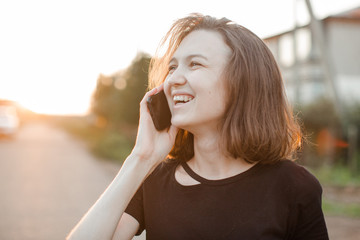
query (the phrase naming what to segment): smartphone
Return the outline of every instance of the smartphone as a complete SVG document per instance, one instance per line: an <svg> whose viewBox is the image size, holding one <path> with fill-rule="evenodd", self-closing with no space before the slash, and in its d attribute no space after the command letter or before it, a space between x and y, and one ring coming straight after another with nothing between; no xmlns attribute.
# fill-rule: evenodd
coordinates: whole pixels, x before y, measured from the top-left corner
<svg viewBox="0 0 360 240"><path fill-rule="evenodd" d="M163 130L171 126L171 114L167 100L164 92L163 90L151 96L147 99L147 105L154 124L155 128L159 131Z"/></svg>

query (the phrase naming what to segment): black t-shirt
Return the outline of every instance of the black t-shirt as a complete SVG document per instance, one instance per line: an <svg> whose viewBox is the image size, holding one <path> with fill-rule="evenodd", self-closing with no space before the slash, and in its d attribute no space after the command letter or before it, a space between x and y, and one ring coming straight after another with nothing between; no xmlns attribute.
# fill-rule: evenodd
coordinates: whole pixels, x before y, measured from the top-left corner
<svg viewBox="0 0 360 240"><path fill-rule="evenodd" d="M185 186L178 183L175 178L176 163L161 163L144 182L135 195L125 211L134 217L141 224L137 236L146 228L146 240L168 240L214 239L218 240L223 239L251 240L258 239L302 239L306 240L319 239L329 239L321 206L321 199L322 189L317 179L302 167L288 160L284 160L272 165L258 164L246 171L235 176L219 180L208 180L198 175L188 167L186 163L182 164L186 172L201 184Z"/></svg>

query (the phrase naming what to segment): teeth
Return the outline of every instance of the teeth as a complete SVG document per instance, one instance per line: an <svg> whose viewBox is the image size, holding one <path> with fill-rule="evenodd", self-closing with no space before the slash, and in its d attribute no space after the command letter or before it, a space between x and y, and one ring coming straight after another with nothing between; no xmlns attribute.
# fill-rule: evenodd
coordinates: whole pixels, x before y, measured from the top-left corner
<svg viewBox="0 0 360 240"><path fill-rule="evenodd" d="M174 102L185 102L185 103L190 101L194 98L186 95L177 95L173 97Z"/></svg>

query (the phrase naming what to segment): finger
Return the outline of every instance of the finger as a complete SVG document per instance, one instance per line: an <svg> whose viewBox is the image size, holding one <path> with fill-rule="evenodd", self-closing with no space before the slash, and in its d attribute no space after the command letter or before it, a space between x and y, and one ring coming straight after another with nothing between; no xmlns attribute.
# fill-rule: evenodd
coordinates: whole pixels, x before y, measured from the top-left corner
<svg viewBox="0 0 360 240"><path fill-rule="evenodd" d="M175 139L175 138L177 134L179 129L173 125L171 125L168 131L168 133L171 139Z"/></svg>
<svg viewBox="0 0 360 240"><path fill-rule="evenodd" d="M144 96L140 103L140 105L142 105L146 104L148 98L153 95L157 93L158 89L157 91L157 88L153 88L153 89L147 92Z"/></svg>
<svg viewBox="0 0 360 240"><path fill-rule="evenodd" d="M157 87L156 87L158 92L161 92L159 91L164 90L164 83L162 83L162 84Z"/></svg>

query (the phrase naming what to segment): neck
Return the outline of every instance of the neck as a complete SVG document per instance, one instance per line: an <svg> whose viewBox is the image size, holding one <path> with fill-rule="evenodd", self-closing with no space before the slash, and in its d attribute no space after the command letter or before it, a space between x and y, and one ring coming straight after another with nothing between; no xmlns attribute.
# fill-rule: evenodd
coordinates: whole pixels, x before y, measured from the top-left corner
<svg viewBox="0 0 360 240"><path fill-rule="evenodd" d="M248 163L241 159L231 157L227 155L221 150L219 145L220 137L218 133L212 132L206 132L206 134L198 135L194 135L194 156L188 163L191 168L201 176L205 178L214 180L221 179L236 175L249 169L252 165Z"/></svg>

